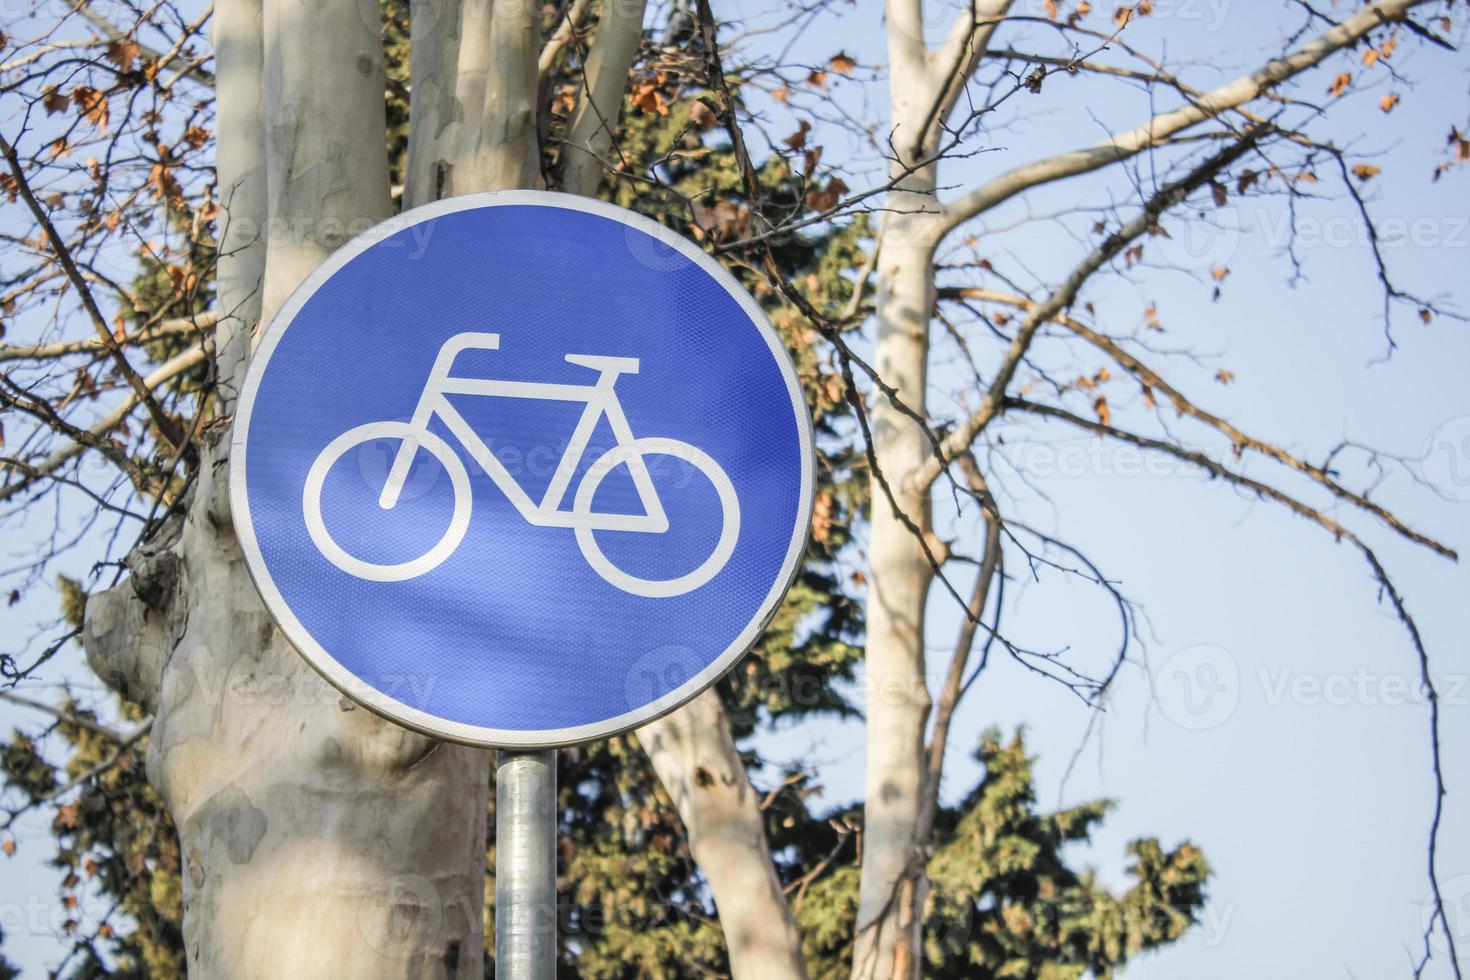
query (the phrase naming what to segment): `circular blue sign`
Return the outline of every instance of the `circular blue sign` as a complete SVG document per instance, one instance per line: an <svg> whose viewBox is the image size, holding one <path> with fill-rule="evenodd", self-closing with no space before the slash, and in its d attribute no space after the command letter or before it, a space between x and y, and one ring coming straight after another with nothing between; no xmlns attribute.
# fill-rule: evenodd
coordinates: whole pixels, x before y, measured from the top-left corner
<svg viewBox="0 0 1470 980"><path fill-rule="evenodd" d="M368 707L410 728L476 745L525 748L572 744L633 728L690 700L736 663L772 616L799 567L810 524L813 480L812 430L798 379L781 341L752 298L718 264L685 239L632 212L578 196L520 191L463 196L418 208L372 228L337 251L292 294L262 336L238 404L232 447L231 491L235 525L246 561L269 610L303 656L334 685Z"/></svg>

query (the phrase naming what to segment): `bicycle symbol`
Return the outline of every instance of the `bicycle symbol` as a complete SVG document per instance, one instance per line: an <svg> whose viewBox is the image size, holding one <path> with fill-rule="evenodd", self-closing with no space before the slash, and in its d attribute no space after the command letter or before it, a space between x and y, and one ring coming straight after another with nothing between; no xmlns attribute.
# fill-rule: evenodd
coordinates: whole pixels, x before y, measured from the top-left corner
<svg viewBox="0 0 1470 980"><path fill-rule="evenodd" d="M356 426L337 436L319 453L308 473L303 494L303 511L310 537L323 556L341 570L362 579L384 582L402 581L426 574L447 559L459 546L469 525L472 496L466 466L444 440L428 429L431 418L438 417L527 522L534 526L571 528L585 561L608 583L633 595L658 598L680 596L705 584L723 568L733 552L739 532L741 510L729 476L706 452L675 439L634 437L614 387L620 375L638 373L638 358L566 353L566 362L600 372L596 383L582 385L453 377L449 372L457 355L469 349L494 350L500 347L499 333L464 332L449 338L440 349L410 421L379 421ZM359 559L341 548L326 529L321 507L323 485L332 466L354 447L383 438L400 441L378 501L383 510L392 510L399 498L419 447L435 457L449 475L455 504L448 528L438 542L417 558L397 563L376 563ZM604 555L593 533L599 531L664 534L670 525L644 459L651 455L673 456L696 467L712 483L723 509L721 531L712 553L694 570L670 579L638 578L618 568ZM449 401L449 394L579 402L586 406L539 503L532 500ZM595 494L607 474L620 465L626 466L642 508L642 514L603 513L592 510ZM560 508L599 421L606 417L617 443L589 467L575 490L571 511Z"/></svg>

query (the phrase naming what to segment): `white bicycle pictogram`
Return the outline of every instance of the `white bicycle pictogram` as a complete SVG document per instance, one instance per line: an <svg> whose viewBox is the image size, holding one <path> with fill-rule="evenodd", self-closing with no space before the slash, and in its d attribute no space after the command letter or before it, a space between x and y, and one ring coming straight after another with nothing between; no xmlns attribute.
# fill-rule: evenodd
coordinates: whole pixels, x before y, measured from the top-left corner
<svg viewBox="0 0 1470 980"><path fill-rule="evenodd" d="M723 568L733 552L740 530L740 509L734 488L726 472L704 451L679 439L634 437L614 386L620 375L638 373L638 358L580 354L565 354L566 362L600 372L597 381L586 385L469 378L451 375L454 359L465 350L499 350L499 333L465 332L451 337L441 348L409 422L388 420L363 424L341 433L322 450L309 469L303 493L303 512L310 537L323 556L340 569L361 579L384 582L402 581L425 574L444 562L459 546L469 526L472 497L467 468L449 444L429 429L430 420L437 416L526 521L538 527L570 528L587 563L608 583L631 594L657 598L678 596L703 586ZM377 439L400 441L378 501L381 508L391 510L398 502L418 448L426 449L448 473L455 501L448 528L435 544L416 559L393 563L374 563L348 554L331 536L322 517L322 490L330 469L350 450ZM618 568L604 555L593 534L599 531L663 534L670 525L644 459L652 454L676 457L695 467L712 483L722 509L721 531L712 553L694 570L670 579L638 578ZM540 501L534 502L451 403L449 395L583 402L586 406ZM626 466L643 511L640 515L593 511L594 497L605 476L621 464ZM577 487L570 510L560 509L599 421L606 417L617 443L590 465Z"/></svg>

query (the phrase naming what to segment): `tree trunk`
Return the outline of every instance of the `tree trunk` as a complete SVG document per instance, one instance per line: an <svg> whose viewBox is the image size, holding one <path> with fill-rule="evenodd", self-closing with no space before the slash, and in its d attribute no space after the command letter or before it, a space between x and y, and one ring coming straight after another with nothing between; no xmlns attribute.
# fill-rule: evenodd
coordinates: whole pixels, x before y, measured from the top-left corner
<svg viewBox="0 0 1470 980"><path fill-rule="evenodd" d="M221 315L216 328L217 369L222 414L232 413L253 345L253 333L260 317L266 246L266 168L263 132L263 11L259 0L219 0L213 20L216 90L233 93L235 97L216 101L216 129L230 137L216 140L216 166L219 203L222 211L221 249L216 272L216 303Z"/></svg>
<svg viewBox="0 0 1470 980"><path fill-rule="evenodd" d="M924 627L926 601L934 573L917 534L931 533L928 492L911 490L908 479L932 451L922 431L889 397L878 391L870 400L869 415L878 470L870 479L871 521L865 655L867 730L866 782L858 921L852 973L854 978L907 977L917 965L918 916L912 911L915 876L923 873L914 839L924 786L924 735L932 700L925 681ZM894 163L891 176L900 182L885 200L886 215L878 240L875 368L907 409L925 418L929 323L935 298L932 263L938 206L933 165L905 174L906 166L927 152L929 140L920 137L934 98L925 94L923 54L914 51L900 23L893 27L891 99L895 146L915 148Z"/></svg>
<svg viewBox="0 0 1470 980"><path fill-rule="evenodd" d="M540 5L523 0L495 3L485 0L470 0L460 52L460 70L470 69L473 75L461 89L459 108L465 126L461 133L461 156L451 175L454 194L492 190L537 188L542 187L537 119ZM476 7L489 7L488 18ZM471 22L475 35L471 45Z"/></svg>
<svg viewBox="0 0 1470 980"><path fill-rule="evenodd" d="M694 858L711 884L735 980L803 980L807 975L795 922L774 870L757 797L734 744L718 693L711 689L680 710L638 730L639 741L675 805L686 828Z"/></svg>
<svg viewBox="0 0 1470 980"><path fill-rule="evenodd" d="M644 0L616 0L605 4L601 20L587 57L584 86L567 132L562 180L566 191L588 196L596 194L621 111L629 71L641 39L645 5Z"/></svg>
<svg viewBox="0 0 1470 980"><path fill-rule="evenodd" d="M444 192L454 151L450 138L456 103L455 81L460 48L461 0L415 0L411 7L410 38L410 67L411 103L408 156L402 202L404 210L439 199Z"/></svg>
<svg viewBox="0 0 1470 980"><path fill-rule="evenodd" d="M183 863L186 953L191 974L200 977L481 977L483 957L483 882L488 753L427 740L356 707L321 680L275 629L248 576L232 531L228 489L228 438L222 427L204 435L198 481L186 510L129 557L130 579L87 602L84 639L90 663L106 681L156 714L147 755L148 772L178 827ZM222 276L234 296L263 295L267 315L314 266L347 237L389 214L380 42L355 5L328 0L270 0L261 19L259 3L224 2L217 30L227 57L217 98L231 124L219 133L222 171L249 174L258 155L266 160L269 218L264 280L251 285L246 258L235 257ZM251 69L262 22L266 133L246 107L260 104L260 75ZM230 219L246 220L247 195L235 199Z"/></svg>

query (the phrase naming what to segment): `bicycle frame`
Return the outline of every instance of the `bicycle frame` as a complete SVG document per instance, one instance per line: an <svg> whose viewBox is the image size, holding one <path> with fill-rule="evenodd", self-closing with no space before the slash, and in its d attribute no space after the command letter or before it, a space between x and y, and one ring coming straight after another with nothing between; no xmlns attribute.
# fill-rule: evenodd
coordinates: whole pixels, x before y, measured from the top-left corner
<svg viewBox="0 0 1470 980"><path fill-rule="evenodd" d="M566 361L599 371L598 381L585 385L459 378L450 373L457 355L469 349L498 350L501 336L495 333L464 332L451 337L440 349L409 424L413 433L426 432L431 419L437 415L527 522L537 526L662 533L668 529L668 520L642 456L635 453L625 462L645 513L639 514L609 514L560 510L573 477L601 418L606 417L619 447L635 440L614 386L620 374L638 372L638 359L595 355L565 354ZM540 502L535 503L447 398L454 394L478 396L580 402L586 405ZM396 505L420 441L411 435L402 441L378 501L385 510Z"/></svg>

